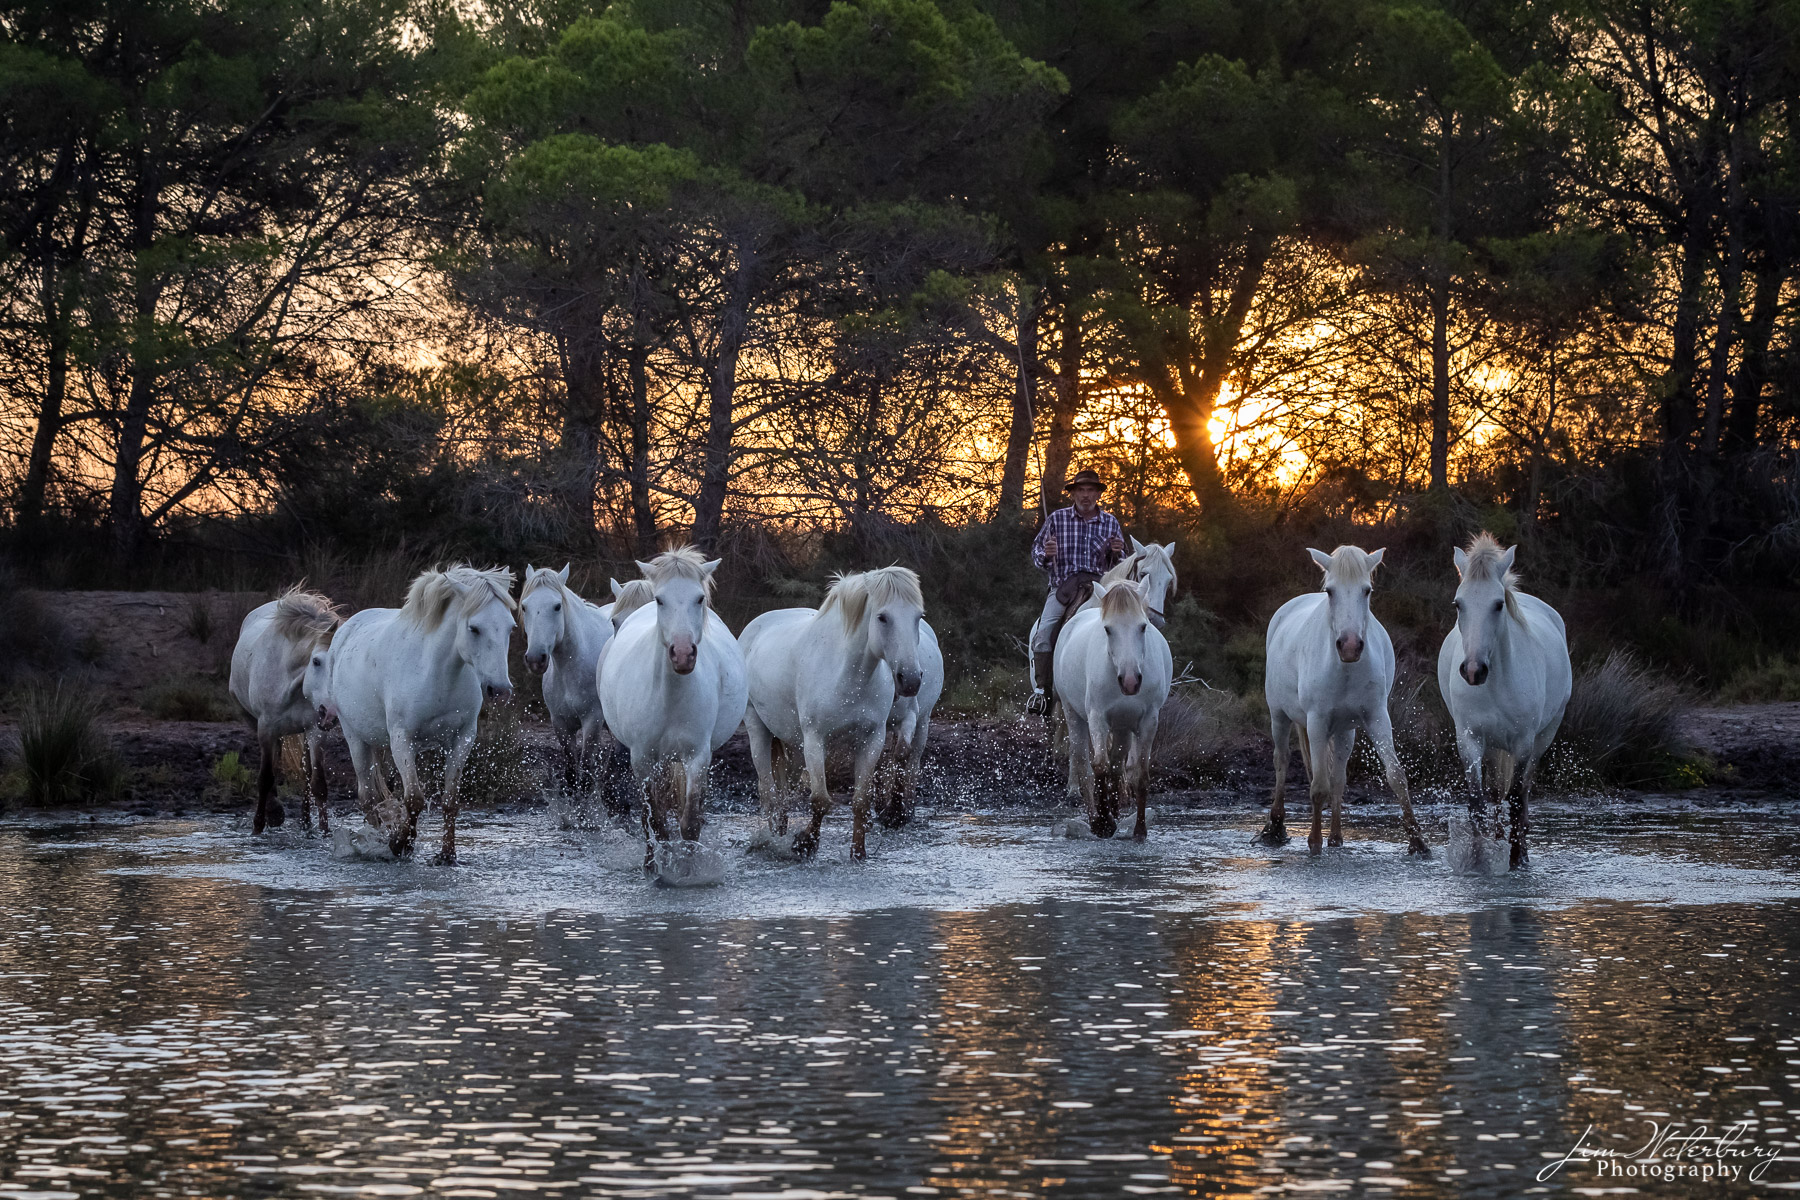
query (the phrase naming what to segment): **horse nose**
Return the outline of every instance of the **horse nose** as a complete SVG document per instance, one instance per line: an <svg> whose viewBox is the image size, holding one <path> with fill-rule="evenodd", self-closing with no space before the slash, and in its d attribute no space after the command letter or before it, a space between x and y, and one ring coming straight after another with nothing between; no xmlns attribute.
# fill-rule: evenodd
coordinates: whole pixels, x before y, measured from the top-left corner
<svg viewBox="0 0 1800 1200"><path fill-rule="evenodd" d="M1121 691L1124 695L1133 696L1137 694L1141 686L1141 674L1137 673L1120 674L1119 681Z"/></svg>
<svg viewBox="0 0 1800 1200"><path fill-rule="evenodd" d="M903 697L911 697L916 696L920 689L922 681L922 675L917 672L902 672L897 675L897 690L899 695Z"/></svg>
<svg viewBox="0 0 1800 1200"><path fill-rule="evenodd" d="M1472 664L1466 661L1460 668L1460 672L1465 681L1472 686L1479 686L1484 683L1488 675L1489 668L1487 663Z"/></svg>
<svg viewBox="0 0 1800 1200"><path fill-rule="evenodd" d="M486 693L491 700L500 703L506 703L512 701L513 691L510 685L489 685L486 689Z"/></svg>
<svg viewBox="0 0 1800 1200"><path fill-rule="evenodd" d="M524 655L525 664L532 672L542 674L547 669L548 659L547 653L534 652Z"/></svg>
<svg viewBox="0 0 1800 1200"><path fill-rule="evenodd" d="M1363 649L1363 640L1355 635L1347 633L1336 639L1336 648L1341 661L1348 663L1354 663L1360 660Z"/></svg>
<svg viewBox="0 0 1800 1200"><path fill-rule="evenodd" d="M697 661L697 646L689 640L670 644L669 651L672 666L676 673L684 675L693 671Z"/></svg>

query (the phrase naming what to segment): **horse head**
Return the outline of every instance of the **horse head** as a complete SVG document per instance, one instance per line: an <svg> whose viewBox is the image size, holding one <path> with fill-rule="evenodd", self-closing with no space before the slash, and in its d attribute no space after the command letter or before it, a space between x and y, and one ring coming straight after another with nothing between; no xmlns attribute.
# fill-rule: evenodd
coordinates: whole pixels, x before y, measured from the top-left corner
<svg viewBox="0 0 1800 1200"><path fill-rule="evenodd" d="M903 697L916 696L924 680L919 645L924 603L917 574L906 567L894 566L837 577L821 609L838 607L847 633L863 632L870 657L886 663L892 674L896 693Z"/></svg>
<svg viewBox="0 0 1800 1200"><path fill-rule="evenodd" d="M1095 583L1095 593L1100 602L1101 622L1105 634L1108 657L1120 690L1125 696L1135 696L1141 688L1146 660L1146 645L1150 616L1145 596L1145 583L1118 582L1113 584Z"/></svg>
<svg viewBox="0 0 1800 1200"><path fill-rule="evenodd" d="M539 674L546 672L551 653L564 638L566 631L565 605L577 599L566 588L571 567L566 563L560 572L527 566L524 586L519 603L520 619L526 638L524 662L528 669Z"/></svg>
<svg viewBox="0 0 1800 1200"><path fill-rule="evenodd" d="M1456 624L1465 655L1458 667L1459 674L1471 687L1485 684L1497 643L1504 637L1504 620L1509 613L1516 618L1518 610L1514 592L1517 576L1512 572L1517 546L1502 550L1496 539L1484 531L1473 540L1467 550L1456 548L1452 555L1461 580L1455 595Z"/></svg>
<svg viewBox="0 0 1800 1200"><path fill-rule="evenodd" d="M1133 578L1143 584L1142 593L1150 614L1150 620L1160 629L1164 627L1167 602L1177 586L1177 576L1173 563L1175 543L1171 542L1165 545L1141 543L1134 535L1131 539L1133 563Z"/></svg>
<svg viewBox="0 0 1800 1200"><path fill-rule="evenodd" d="M1366 553L1356 546L1341 545L1331 555L1310 547L1308 553L1323 572L1323 589L1327 597L1329 625L1334 647L1342 663L1357 663L1365 649L1374 571L1384 558L1385 548Z"/></svg>
<svg viewBox="0 0 1800 1200"><path fill-rule="evenodd" d="M707 561L701 553L690 546L661 554L649 563L636 563L651 587L659 639L665 649L671 667L679 676L691 673L696 667L699 647L706 627L713 575L722 560Z"/></svg>
<svg viewBox="0 0 1800 1200"><path fill-rule="evenodd" d="M336 726L338 718L336 708L330 697L330 665L328 645L321 641L313 645L304 668L301 683L303 695L315 714L318 727L326 731Z"/></svg>

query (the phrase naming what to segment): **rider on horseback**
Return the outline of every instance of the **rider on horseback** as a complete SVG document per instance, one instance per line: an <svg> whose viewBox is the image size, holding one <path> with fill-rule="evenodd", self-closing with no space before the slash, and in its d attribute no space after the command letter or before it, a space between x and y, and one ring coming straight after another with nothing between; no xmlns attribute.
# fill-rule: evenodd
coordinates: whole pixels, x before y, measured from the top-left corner
<svg viewBox="0 0 1800 1200"><path fill-rule="evenodd" d="M1052 685L1053 650L1057 633L1066 614L1079 607L1104 572L1121 561L1124 551L1122 528L1114 515L1098 507L1104 484L1094 470L1084 468L1064 485L1074 504L1050 513L1040 528L1032 545L1032 562L1049 576L1049 590L1031 647L1038 693L1046 699L1054 696Z"/></svg>

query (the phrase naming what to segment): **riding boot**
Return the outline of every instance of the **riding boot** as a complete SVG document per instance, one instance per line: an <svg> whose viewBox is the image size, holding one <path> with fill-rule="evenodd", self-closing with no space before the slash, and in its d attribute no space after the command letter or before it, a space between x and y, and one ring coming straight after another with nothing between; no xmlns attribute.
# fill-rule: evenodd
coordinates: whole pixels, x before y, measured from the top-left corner
<svg viewBox="0 0 1800 1200"><path fill-rule="evenodd" d="M1054 701L1055 694L1053 684L1053 653L1048 651L1036 651L1033 656L1034 672L1039 691L1032 699L1031 707L1032 711L1048 712Z"/></svg>

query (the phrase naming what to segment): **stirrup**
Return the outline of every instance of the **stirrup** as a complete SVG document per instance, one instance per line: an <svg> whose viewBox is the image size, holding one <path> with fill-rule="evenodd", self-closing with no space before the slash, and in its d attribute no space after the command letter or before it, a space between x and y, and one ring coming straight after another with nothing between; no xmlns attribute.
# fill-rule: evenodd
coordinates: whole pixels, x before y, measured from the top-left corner
<svg viewBox="0 0 1800 1200"><path fill-rule="evenodd" d="M1026 711L1036 715L1048 716L1055 702L1054 695L1044 691L1034 691L1027 702Z"/></svg>

